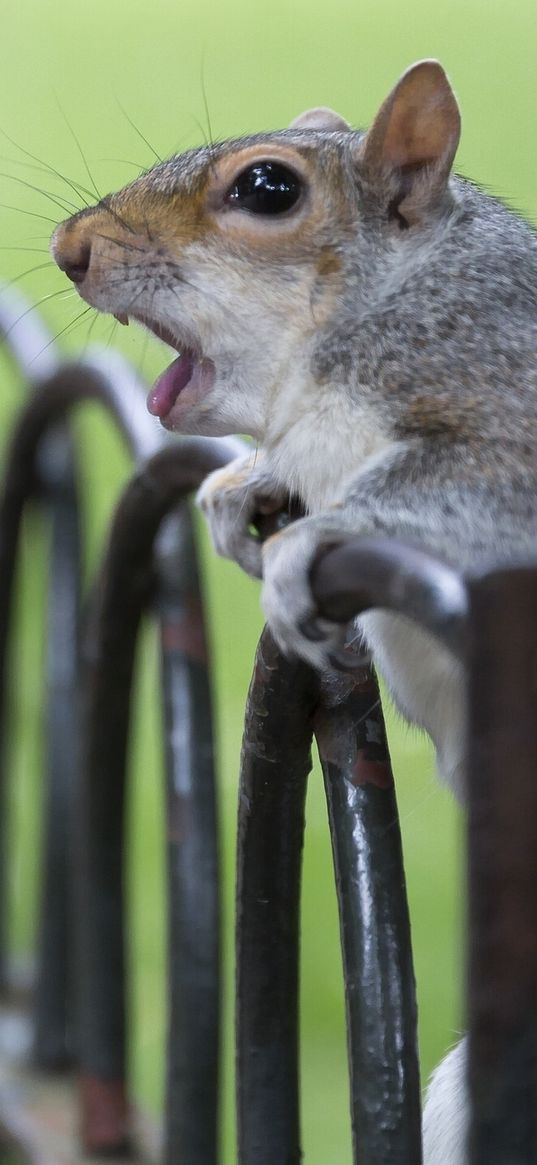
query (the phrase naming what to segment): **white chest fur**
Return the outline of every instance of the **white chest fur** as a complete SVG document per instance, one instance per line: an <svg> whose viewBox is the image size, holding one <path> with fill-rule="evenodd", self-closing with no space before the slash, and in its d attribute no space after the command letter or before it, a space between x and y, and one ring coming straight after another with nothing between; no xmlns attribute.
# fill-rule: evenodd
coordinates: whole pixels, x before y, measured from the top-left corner
<svg viewBox="0 0 537 1165"><path fill-rule="evenodd" d="M272 471L289 492L299 496L309 513L316 513L342 500L351 482L360 472L369 458L378 453L390 443L380 426L378 417L371 408L351 400L346 391L330 385L321 387L296 381L279 393L273 409L274 422L268 426L265 444Z"/></svg>

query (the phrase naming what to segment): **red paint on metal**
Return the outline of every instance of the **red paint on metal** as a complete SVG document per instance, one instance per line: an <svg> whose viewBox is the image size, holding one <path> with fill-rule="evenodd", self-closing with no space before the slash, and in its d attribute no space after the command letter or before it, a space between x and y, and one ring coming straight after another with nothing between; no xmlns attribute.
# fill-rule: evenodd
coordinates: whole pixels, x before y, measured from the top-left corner
<svg viewBox="0 0 537 1165"><path fill-rule="evenodd" d="M177 651L182 652L195 662L207 663L207 647L201 603L198 597L193 595L189 595L185 597L184 609L181 617L172 621L167 619L162 625L161 636L163 651Z"/></svg>
<svg viewBox="0 0 537 1165"><path fill-rule="evenodd" d="M84 1150L90 1154L103 1154L124 1153L129 1146L129 1109L123 1080L104 1080L92 1075L85 1074L80 1077L81 1126L81 1138Z"/></svg>
<svg viewBox="0 0 537 1165"><path fill-rule="evenodd" d="M356 786L371 784L383 789L387 789L393 787L393 775L390 766L383 762L376 761L369 758L365 750L360 750L357 754L352 771L352 783Z"/></svg>

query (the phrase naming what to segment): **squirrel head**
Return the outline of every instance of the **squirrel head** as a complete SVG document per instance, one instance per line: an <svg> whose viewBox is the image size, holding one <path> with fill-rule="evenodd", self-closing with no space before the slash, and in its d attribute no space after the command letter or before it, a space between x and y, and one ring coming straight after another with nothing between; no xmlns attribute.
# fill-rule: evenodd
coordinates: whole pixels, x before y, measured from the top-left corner
<svg viewBox="0 0 537 1165"><path fill-rule="evenodd" d="M422 61L410 68L391 91L368 132L353 131L345 120L327 108L311 110L293 121L289 129L196 148L159 164L124 188L61 223L50 244L54 259L89 304L126 322L131 317L146 326L181 354L153 389L148 406L168 427L184 432L218 434L242 431L262 439L274 397L298 374L307 381L309 356L319 330L330 325L350 296L370 295L374 271L397 255L401 242L428 230L450 204L448 180L461 129L458 107L444 71L436 61Z"/></svg>

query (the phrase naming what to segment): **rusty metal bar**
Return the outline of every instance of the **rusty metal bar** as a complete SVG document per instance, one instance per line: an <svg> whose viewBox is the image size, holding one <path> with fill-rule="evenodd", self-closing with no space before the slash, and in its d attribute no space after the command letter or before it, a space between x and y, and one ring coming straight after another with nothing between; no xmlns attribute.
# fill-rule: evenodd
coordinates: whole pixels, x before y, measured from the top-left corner
<svg viewBox="0 0 537 1165"><path fill-rule="evenodd" d="M108 554L97 608L105 612L105 625L99 628L89 670L91 674L88 717L93 731L87 765L90 787L81 815L94 831L85 849L86 866L94 871L93 887L80 878L78 910L82 933L78 966L82 977L79 1012L83 1063L83 1135L86 1147L97 1152L126 1147L128 1118L124 1081L123 1013L122 886L121 855L124 763L133 654L139 617L151 594L155 579L152 561L153 541L163 516L212 469L226 463L239 449L237 442L206 442L193 440L184 444L182 465L176 447L155 460L134 483L124 508L120 555ZM75 365L62 368L45 381L22 414L11 444L8 479L18 487L19 513L32 484L36 455L48 431L70 408L86 399L100 399L113 413L134 453L141 458L164 442L150 419L139 411L140 396L132 398L133 383L109 382L95 357L92 368ZM213 1025L197 1074L192 1076L191 1098L199 1086L195 1105L186 1106L177 1093L177 1065L193 1047L192 1022L186 1031L175 1033L169 1045L170 1114L168 1152L175 1160L181 1135L185 1143L195 1126L214 1147L195 1161L214 1161L216 1128L216 1060L217 1024ZM172 1009L178 998L178 986L173 980L186 953L190 959L190 976L195 980L189 942L200 943L187 926L196 923L191 891L196 884L195 870L183 868L171 846L172 884L170 927L183 941L172 942ZM214 819L210 813L208 756L205 749L205 801L201 811L197 786L194 800L199 820L193 822L194 848L210 862L211 848L215 854ZM209 953L213 966L211 981L205 991L197 989L197 1004L216 1015L218 991L216 958ZM191 675L189 689L183 673L182 692L191 691L192 706L199 719L202 704L207 718L206 685ZM170 790L180 768L176 722L171 735ZM106 604L117 600L114 625L106 624ZM164 670L169 679L179 661L165 655ZM106 677L99 668L100 651L108 658ZM174 698L168 692L167 707L175 717ZM216 900L215 880L206 894ZM185 1114L182 1131L177 1109ZM218 949L213 926L212 948ZM200 844L199 829L206 831Z"/></svg>
<svg viewBox="0 0 537 1165"><path fill-rule="evenodd" d="M155 448L160 441L148 416L145 437L139 415L142 394L127 366L117 358L114 364L115 386L105 377L98 352L89 370L76 364L55 372L41 382L21 412L9 444L0 500L0 746L1 855L0 860L0 972L4 990L8 985L5 925L7 895L5 880L6 841L5 782L5 749L6 683L12 589L23 509L31 498L44 505L50 513L52 546L48 609L48 663L45 772L46 817L43 844L44 864L40 905L35 1010L35 1062L57 1068L72 1055L72 942L68 933L72 886L70 854L78 729L78 662L79 550L78 509L73 452L63 415L68 407L84 398L100 399L111 408L135 454L142 455ZM21 330L20 343L11 349L23 372L29 373L34 363L43 369L56 366L53 349L40 322L24 316L23 303L0 293L0 331L8 332L8 343ZM8 325L12 316L19 323Z"/></svg>
<svg viewBox="0 0 537 1165"><path fill-rule="evenodd" d="M88 699L85 737L87 744L83 775L81 911L84 919L80 945L81 1005L80 1021L84 1143L88 1151L118 1150L128 1142L128 1116L124 1079L125 1036L124 1021L122 863L123 786L133 652L139 620L154 588L153 547L161 522L186 494L198 485L207 472L227 462L231 448L223 442L195 440L161 451L134 476L122 497L113 522L89 632L87 666ZM215 1069L195 1081L196 1108L189 1113L190 1124L210 1124L209 1112L216 1108ZM178 1062L186 1062L187 1051L174 1049L167 1078L176 1080ZM206 836L200 836L194 844L198 854L211 845ZM202 831L210 826L210 815L200 813L196 819ZM180 923L183 907L174 902L178 910L177 925L184 938L184 950L189 940ZM173 1034L176 1041L191 1040L191 1028ZM177 1145L172 1145L169 1129L168 1158L177 1158ZM213 968L211 991L218 993L217 968ZM208 1143L206 1162L214 1162L215 1147ZM181 1136L184 1125L172 1123L174 1135ZM216 896L218 887L213 883L206 893ZM184 1111L181 1098L172 1100ZM192 887L197 873L191 871ZM178 769L169 776L173 783ZM191 903L186 909L193 918Z"/></svg>
<svg viewBox="0 0 537 1165"><path fill-rule="evenodd" d="M79 547L77 505L73 458L68 433L62 425L50 433L49 445L37 463L32 454L27 458L9 454L0 499L0 786L5 800L6 683L13 582L23 508L32 497L49 505L55 564L49 592L48 641L50 680L47 691L46 791L47 823L44 840L45 862L41 893L40 929L35 1008L35 1057L40 1063L58 1067L71 1056L70 1037L73 1021L69 1013L70 987L70 945L67 935L69 904L68 848L73 756L72 742L79 736L73 724L77 661L77 641L73 626L78 606ZM0 862L2 889L0 896L2 982L5 991L9 984L5 929L6 900L5 871L5 838ZM5 832L7 815L3 806L1 830Z"/></svg>
<svg viewBox="0 0 537 1165"><path fill-rule="evenodd" d="M408 913L396 802L377 685L372 673L364 668L351 677L325 676L319 691L319 678L302 665L282 660L266 630L259 646L247 711L240 790L237 913L237 1068L240 1165L268 1165L274 1161L299 1162L300 1154L297 1047L298 921L304 798L312 729L316 732L325 778L336 869L343 946L355 1160L362 1165L418 1165L421 1160L420 1102L415 993Z"/></svg>
<svg viewBox="0 0 537 1165"><path fill-rule="evenodd" d="M62 424L49 432L41 444L37 460L39 487L38 501L48 511L51 527L50 567L48 586L47 669L44 751L44 810L43 848L35 993L33 1006L34 1022L33 1057L38 1065L53 1069L61 1068L73 1060L73 961L72 836L78 764L79 723L78 718L78 635L80 596L80 540L78 495L72 446L66 426Z"/></svg>
<svg viewBox="0 0 537 1165"><path fill-rule="evenodd" d="M500 570L470 581L468 783L469 815L469 975L470 1083L473 1114L470 1155L471 1165L533 1165L537 1158L537 569Z"/></svg>
<svg viewBox="0 0 537 1165"><path fill-rule="evenodd" d="M12 609L14 575L23 507L28 497L34 490L34 470L16 464L9 465L0 496L0 740L1 744L0 751L0 979L3 992L7 989L9 980L6 944L7 940L7 805L6 762L7 712L6 698L7 694L8 646Z"/></svg>
<svg viewBox="0 0 537 1165"><path fill-rule="evenodd" d="M218 1117L219 1001L219 895L213 737L206 640L193 531L187 508L180 516L167 517L156 540L155 559L157 582L154 603L160 622L167 801L166 817L168 858L169 1027L164 1142L164 1159L171 1165L214 1165L217 1158Z"/></svg>
<svg viewBox="0 0 537 1165"><path fill-rule="evenodd" d="M306 783L311 764L312 717L318 693L318 678L306 665L284 659L265 629L258 648L247 708L241 767L239 814L236 930L237 950L237 1110L240 1165L297 1165L301 1161L298 1083L298 1011L299 901Z"/></svg>
<svg viewBox="0 0 537 1165"><path fill-rule="evenodd" d="M416 1000L408 908L396 797L376 677L366 667L349 676L324 676L315 727L327 794L340 918L346 1004L354 1162L363 1165L421 1165L421 1120Z"/></svg>
<svg viewBox="0 0 537 1165"><path fill-rule="evenodd" d="M5 682L13 580L22 508L30 493L44 485L43 481L36 482L33 466L24 482L25 466L19 469L19 489L4 490L0 498L0 565L2 576L0 583L0 989L6 993L9 983L7 948L7 892L6 877L8 813L7 808L5 728L7 708ZM66 910L64 890L57 884L58 894L50 895L51 886L47 881L42 894L47 908L42 924L37 1009L37 1055L62 1059L66 1053L66 1008L67 959L63 957L66 947L62 940ZM33 312L31 305L17 290L0 286L0 339L23 379L55 371L57 364L56 349L45 325ZM68 508L67 495L71 493L71 506L76 504L73 492L73 467L68 433L56 434L56 444L63 463L65 492L63 503L58 507L52 506L52 538L57 539ZM61 812L52 835L47 832L47 846L53 869L60 870L63 866L65 851L65 813ZM63 804L65 792L62 770L58 772L49 766L48 787L49 806ZM60 989L56 992L47 968L49 943L55 930L60 940L55 968ZM55 598L51 595L49 610L49 644L52 658L59 659L55 647L57 631ZM48 712L52 723L55 719L56 699L51 695ZM78 562L78 546L72 545L73 563ZM47 1004L44 1011L40 1006L41 1000ZM45 1011L47 1034L44 1029ZM72 581L78 591L78 582Z"/></svg>
<svg viewBox="0 0 537 1165"><path fill-rule="evenodd" d="M471 1097L470 1165L534 1165L537 1155L537 568L510 568L464 580L429 558L394 544L375 546L362 541L328 552L312 574L312 587L322 612L344 621L372 605L386 607L416 619L466 661L469 686L469 705L467 774L469 807L469 1077Z"/></svg>

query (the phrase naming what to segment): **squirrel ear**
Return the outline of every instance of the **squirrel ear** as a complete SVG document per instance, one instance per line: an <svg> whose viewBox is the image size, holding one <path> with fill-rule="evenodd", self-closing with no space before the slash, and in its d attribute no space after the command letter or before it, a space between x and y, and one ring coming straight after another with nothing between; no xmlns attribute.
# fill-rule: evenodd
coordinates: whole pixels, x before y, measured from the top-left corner
<svg viewBox="0 0 537 1165"><path fill-rule="evenodd" d="M307 111L295 118L290 124L289 128L294 129L314 129L334 131L346 131L350 130L350 125L344 118L331 109L324 107L319 107Z"/></svg>
<svg viewBox="0 0 537 1165"><path fill-rule="evenodd" d="M460 112L448 79L441 65L436 60L424 60L410 67L403 75L382 106L362 146L361 160L368 170L384 174L395 171L401 172L401 198L399 213L410 223L419 218L419 209L423 209L439 195L446 185L460 137Z"/></svg>

